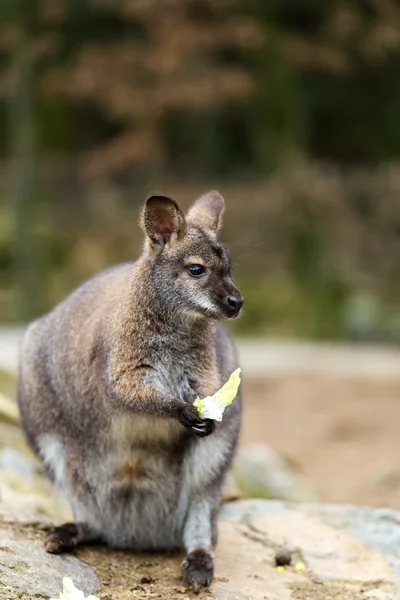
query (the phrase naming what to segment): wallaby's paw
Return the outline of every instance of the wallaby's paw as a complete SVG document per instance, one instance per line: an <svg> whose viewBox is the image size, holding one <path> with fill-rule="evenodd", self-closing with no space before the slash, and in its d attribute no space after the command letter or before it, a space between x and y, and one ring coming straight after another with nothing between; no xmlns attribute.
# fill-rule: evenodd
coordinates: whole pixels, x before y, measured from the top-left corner
<svg viewBox="0 0 400 600"><path fill-rule="evenodd" d="M50 532L45 538L44 543L44 547L47 552L54 554L59 554L65 552L70 552L77 546L78 540L78 531L77 526L73 523L67 523L63 525L55 528L50 531Z"/></svg>
<svg viewBox="0 0 400 600"><path fill-rule="evenodd" d="M196 408L192 405L183 401L179 406L179 410L178 419L181 424L185 427L190 428L197 425L203 421L200 418Z"/></svg>
<svg viewBox="0 0 400 600"><path fill-rule="evenodd" d="M205 420L201 420L190 428L198 437L205 437L209 435L214 432L215 426L215 421L210 419L203 419Z"/></svg>
<svg viewBox="0 0 400 600"><path fill-rule="evenodd" d="M204 420L200 418L196 408L192 405L187 403L182 403L182 404L178 418L181 424L185 427L189 429L196 435L199 437L204 437L210 435L214 431L215 427L215 421L208 419L204 419Z"/></svg>
<svg viewBox="0 0 400 600"><path fill-rule="evenodd" d="M213 558L211 554L205 550L201 549L197 549L188 554L182 566L185 571L184 579L186 584L191 587L195 593L198 593L202 587L209 587L213 578L214 566Z"/></svg>

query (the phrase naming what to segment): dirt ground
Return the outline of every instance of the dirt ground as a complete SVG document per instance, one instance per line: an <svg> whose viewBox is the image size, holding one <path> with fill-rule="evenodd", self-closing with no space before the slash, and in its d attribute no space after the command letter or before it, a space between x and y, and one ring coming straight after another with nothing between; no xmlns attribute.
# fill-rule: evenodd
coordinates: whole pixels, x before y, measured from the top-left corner
<svg viewBox="0 0 400 600"><path fill-rule="evenodd" d="M245 407L242 442L265 442L277 450L295 466L296 470L310 481L321 499L326 502L349 503L376 506L388 506L400 510L400 382L380 380L350 380L314 375L295 375L275 378L253 379L244 382Z"/></svg>

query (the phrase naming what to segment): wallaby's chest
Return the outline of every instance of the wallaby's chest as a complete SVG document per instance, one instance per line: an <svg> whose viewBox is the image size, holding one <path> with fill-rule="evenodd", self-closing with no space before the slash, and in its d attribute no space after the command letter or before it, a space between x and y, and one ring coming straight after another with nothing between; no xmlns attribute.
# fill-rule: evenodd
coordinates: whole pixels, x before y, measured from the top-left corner
<svg viewBox="0 0 400 600"><path fill-rule="evenodd" d="M111 443L107 452L107 469L112 480L118 485L128 484L143 488L151 487L151 482L159 482L163 474L167 473L171 476L175 469L179 469L187 445L182 426L177 420L135 414L129 415L124 413L120 418L114 420L110 432ZM196 395L204 396L214 393L219 386L218 372L208 353L202 361L201 356L187 349L183 350L178 345L173 349L166 343L163 349L151 358L151 381L167 398L171 397L185 401L193 401Z"/></svg>
<svg viewBox="0 0 400 600"><path fill-rule="evenodd" d="M155 369L161 386L170 394L182 400L188 400L197 395L205 396L214 393L220 384L216 362L209 355L204 353L187 351L179 353L166 352L160 356L155 365Z"/></svg>

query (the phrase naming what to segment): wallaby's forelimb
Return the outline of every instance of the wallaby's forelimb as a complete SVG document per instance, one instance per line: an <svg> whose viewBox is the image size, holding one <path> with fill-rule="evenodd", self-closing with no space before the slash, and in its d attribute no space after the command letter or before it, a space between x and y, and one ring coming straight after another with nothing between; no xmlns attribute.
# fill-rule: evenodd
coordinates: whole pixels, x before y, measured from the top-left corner
<svg viewBox="0 0 400 600"><path fill-rule="evenodd" d="M190 403L162 394L154 385L140 381L133 381L125 376L119 380L115 386L115 393L117 397L123 400L124 404L130 408L133 412L143 415L176 419L185 427L189 429L197 436L202 437L209 435L214 431L215 425L213 421L209 419L200 419L197 409Z"/></svg>

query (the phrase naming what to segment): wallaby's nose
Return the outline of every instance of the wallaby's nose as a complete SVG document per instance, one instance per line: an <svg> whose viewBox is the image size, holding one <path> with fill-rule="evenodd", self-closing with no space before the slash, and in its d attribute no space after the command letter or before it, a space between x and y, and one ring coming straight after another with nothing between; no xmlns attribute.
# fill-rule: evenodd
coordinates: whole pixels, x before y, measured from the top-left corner
<svg viewBox="0 0 400 600"><path fill-rule="evenodd" d="M229 307L236 313L238 313L242 307L244 302L244 300L241 295L228 295L226 301Z"/></svg>

